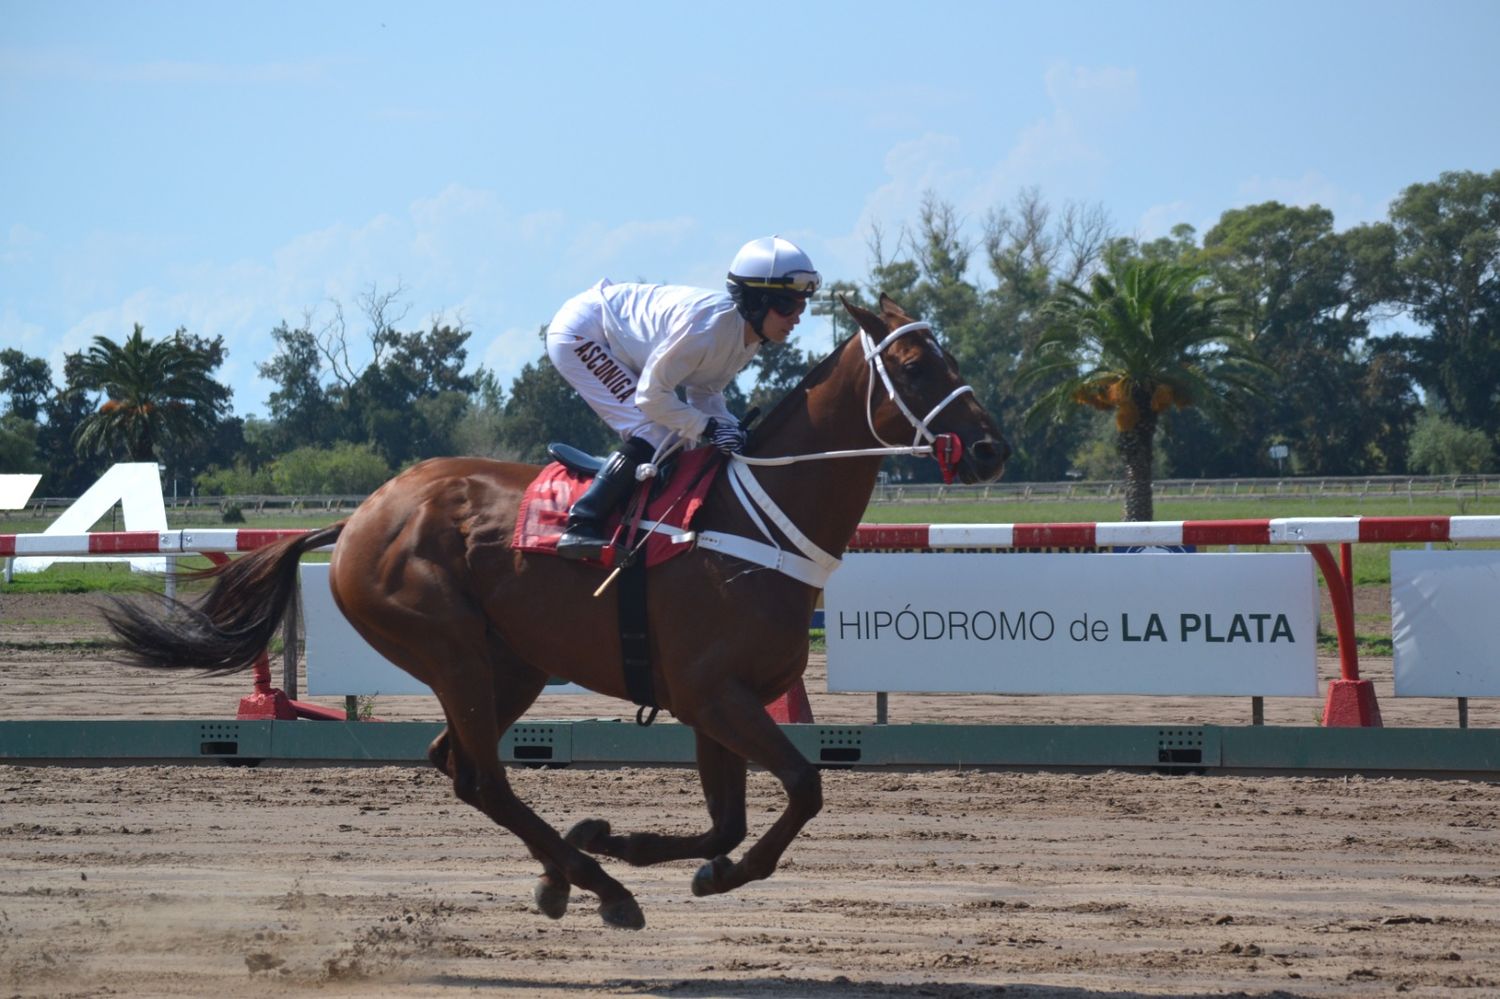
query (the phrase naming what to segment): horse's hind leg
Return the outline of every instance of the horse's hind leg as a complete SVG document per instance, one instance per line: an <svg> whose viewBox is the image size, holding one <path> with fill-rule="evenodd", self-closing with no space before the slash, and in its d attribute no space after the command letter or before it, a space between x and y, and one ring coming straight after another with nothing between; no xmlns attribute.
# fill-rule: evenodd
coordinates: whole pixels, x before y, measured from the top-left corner
<svg viewBox="0 0 1500 999"><path fill-rule="evenodd" d="M460 758L454 751L454 744L450 728L445 727L430 745L427 755L433 766L452 780L455 795L471 806L482 811L475 776L470 769L460 769ZM538 861L543 865L544 872L534 892L534 898L540 911L551 919L559 919L566 913L571 889L564 872L547 857L537 856ZM502 689L516 689L517 695L510 707L498 702L496 716L500 728L503 732L521 715L535 698L535 693L525 694L518 688L505 688L502 684Z"/></svg>
<svg viewBox="0 0 1500 999"><path fill-rule="evenodd" d="M600 900L599 914L611 925L640 929L645 920L633 896L595 861L572 846L515 795L499 757L499 743L504 732L535 698L547 679L540 672L515 662L504 651L491 649L492 655L481 661L489 668L473 668L456 675L451 669L434 686L449 722L445 740L440 735L429 754L454 781L455 794L519 837L543 867L543 880L537 891L537 903L545 914L558 919L566 909L569 884L594 893ZM474 710L474 705L491 704L494 710ZM446 649L436 655L451 654Z"/></svg>
<svg viewBox="0 0 1500 999"><path fill-rule="evenodd" d="M710 859L729 852L742 842L746 834L746 761L699 731L696 735L698 768L712 827L704 834L677 836L646 832L612 835L609 823L599 819L588 819L578 823L567 834L567 841L587 851L621 859L636 867L689 858Z"/></svg>

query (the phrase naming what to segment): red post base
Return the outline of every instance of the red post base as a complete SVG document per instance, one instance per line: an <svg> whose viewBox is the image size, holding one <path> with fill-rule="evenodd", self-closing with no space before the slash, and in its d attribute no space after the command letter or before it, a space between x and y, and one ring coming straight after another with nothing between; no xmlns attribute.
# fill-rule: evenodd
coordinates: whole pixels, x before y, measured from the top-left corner
<svg viewBox="0 0 1500 999"><path fill-rule="evenodd" d="M1324 727L1382 727L1382 721L1372 682L1364 679L1356 680L1339 679L1330 681L1323 719Z"/></svg>
<svg viewBox="0 0 1500 999"><path fill-rule="evenodd" d="M767 706L767 710L773 720L780 724L813 723L814 719L809 700L802 682L799 678L788 691Z"/></svg>
<svg viewBox="0 0 1500 999"><path fill-rule="evenodd" d="M237 715L238 720L295 720L298 716L291 700L279 689L257 689L256 692L241 699Z"/></svg>

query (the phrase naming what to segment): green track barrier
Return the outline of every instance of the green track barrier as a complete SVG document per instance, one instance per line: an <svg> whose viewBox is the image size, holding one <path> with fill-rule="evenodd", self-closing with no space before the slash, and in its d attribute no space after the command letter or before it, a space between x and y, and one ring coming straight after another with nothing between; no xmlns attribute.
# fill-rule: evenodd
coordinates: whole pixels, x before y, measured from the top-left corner
<svg viewBox="0 0 1500 999"><path fill-rule="evenodd" d="M1500 729L1389 729L1187 726L954 725L932 724L842 726L813 724L783 726L802 754L822 766L885 768L1137 769L1203 772L1285 772L1460 776L1500 780ZM184 721L66 721L0 721L0 762L13 765L252 764L289 765L427 765L426 749L443 727L436 722ZM508 764L528 766L685 766L693 763L695 743L691 729L669 721L645 728L623 721L541 721L516 724L501 740L501 756Z"/></svg>

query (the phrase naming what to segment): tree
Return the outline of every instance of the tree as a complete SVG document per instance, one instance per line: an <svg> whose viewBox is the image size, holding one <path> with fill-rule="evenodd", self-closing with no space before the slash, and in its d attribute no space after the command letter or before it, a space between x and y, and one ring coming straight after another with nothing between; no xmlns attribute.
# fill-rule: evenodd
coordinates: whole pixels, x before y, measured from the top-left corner
<svg viewBox="0 0 1500 999"><path fill-rule="evenodd" d="M473 376L464 373L470 331L461 324L433 320L427 330L405 332L396 327L406 313L400 303L403 288L383 292L373 285L357 298L365 321L371 361L360 369L351 359L351 333L342 303L334 300L332 317L315 330L311 310L299 327L291 328L284 321L271 333L279 349L269 362L259 365L260 374L277 384L267 403L273 420L263 442L275 452L345 440L368 441L395 467L458 450L456 435L477 385Z"/></svg>
<svg viewBox="0 0 1500 999"><path fill-rule="evenodd" d="M1371 262L1379 253L1365 230L1335 233L1332 213L1318 206L1300 207L1268 202L1225 212L1205 237L1200 259L1246 317L1248 336L1261 358L1278 372L1277 392L1240 427L1211 427L1203 424L1168 445L1171 467L1177 473L1230 475L1273 470L1266 447L1274 439L1288 444L1298 471L1321 474L1358 474L1403 467L1406 441L1418 401L1403 366L1375 358L1371 349L1369 323L1377 308L1383 280Z"/></svg>
<svg viewBox="0 0 1500 999"><path fill-rule="evenodd" d="M1434 183L1410 185L1390 207L1390 247L1394 260L1393 298L1429 331L1425 336L1407 335L1391 338L1388 348L1402 352L1410 360L1421 386L1441 403L1454 423L1483 430L1492 441L1500 442L1500 172L1446 172Z"/></svg>
<svg viewBox="0 0 1500 999"><path fill-rule="evenodd" d="M1417 421L1411 436L1409 459L1412 469L1430 474L1476 474L1490 471L1494 463L1494 450L1485 434L1480 429L1461 427L1435 410L1428 410Z"/></svg>
<svg viewBox="0 0 1500 999"><path fill-rule="evenodd" d="M1152 469L1155 439L1161 414L1170 407L1199 406L1214 412L1225 412L1225 400L1254 392L1258 364L1248 343L1237 332L1235 312L1228 296L1201 289L1204 273L1165 261L1114 261L1105 271L1094 275L1087 290L1068 282L1061 286L1061 296L1047 309L1050 323L1023 378L1044 387L1032 413L1066 417L1078 404L1115 412L1116 447L1125 467L1125 520L1153 519Z"/></svg>
<svg viewBox="0 0 1500 999"><path fill-rule="evenodd" d="M468 355L464 345L471 334L466 328L434 322L426 332L403 333L386 327L375 332L376 360L364 369L349 388L343 399L350 415L368 439L395 467L416 459L452 453L452 435L476 386L474 379L461 371Z"/></svg>
<svg viewBox="0 0 1500 999"><path fill-rule="evenodd" d="M50 368L45 359L37 357L28 357L20 351L12 348L0 349L0 393L8 395L10 400L7 412L24 420L36 421L46 400L54 390Z"/></svg>
<svg viewBox="0 0 1500 999"><path fill-rule="evenodd" d="M391 469L369 444L341 442L328 448L312 447L297 448L275 460L271 470L271 480L281 494L326 494L355 495L370 493L391 476Z"/></svg>
<svg viewBox="0 0 1500 999"><path fill-rule="evenodd" d="M766 343L762 345L750 364L754 380L752 389L744 402L741 417L752 408L759 408L763 417L785 395L799 384L820 358L787 344Z"/></svg>
<svg viewBox="0 0 1500 999"><path fill-rule="evenodd" d="M0 416L0 474L9 473L34 472L41 470L36 447L38 432L38 426L36 422L11 413Z"/></svg>
<svg viewBox="0 0 1500 999"><path fill-rule="evenodd" d="M83 357L79 372L84 388L103 392L106 397L98 409L81 423L73 437L79 454L114 455L133 461L155 461L162 446L208 435L226 408L227 390L212 379L211 372L222 355L222 340L211 341L210 350L180 329L170 338L157 341L147 340L139 323L123 344L98 335Z"/></svg>
<svg viewBox="0 0 1500 999"><path fill-rule="evenodd" d="M503 443L505 393L493 371L481 366L474 375L476 389L468 401L468 405L453 431L454 452L458 454L501 458L510 456Z"/></svg>
<svg viewBox="0 0 1500 999"><path fill-rule="evenodd" d="M44 421L38 429L36 441L37 453L46 463L42 488L47 494L57 496L77 496L82 494L104 470L102 461L92 456L80 455L73 443L75 435L83 422L91 416L96 408L90 399L90 390L85 387L82 373L84 358L82 352L64 355L64 386L47 400L43 408Z"/></svg>
<svg viewBox="0 0 1500 999"><path fill-rule="evenodd" d="M299 446L313 446L331 443L339 429L331 402L321 380L322 358L316 337L308 328L309 322L293 329L284 321L270 333L278 348L269 362L256 364L259 374L277 385L267 400L267 408L273 422L271 446L276 450L287 450Z"/></svg>

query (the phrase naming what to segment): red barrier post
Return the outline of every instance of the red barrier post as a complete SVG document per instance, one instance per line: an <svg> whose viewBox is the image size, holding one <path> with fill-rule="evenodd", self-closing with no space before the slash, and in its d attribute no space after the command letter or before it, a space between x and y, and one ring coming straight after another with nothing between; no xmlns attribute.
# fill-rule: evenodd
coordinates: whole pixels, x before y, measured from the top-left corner
<svg viewBox="0 0 1500 999"><path fill-rule="evenodd" d="M1341 677L1330 682L1323 719L1325 727L1382 727L1382 721L1371 681L1360 678L1354 620L1351 575L1346 575L1335 561L1326 544L1314 543L1305 546L1317 562L1327 584L1334 612L1340 661Z"/></svg>

